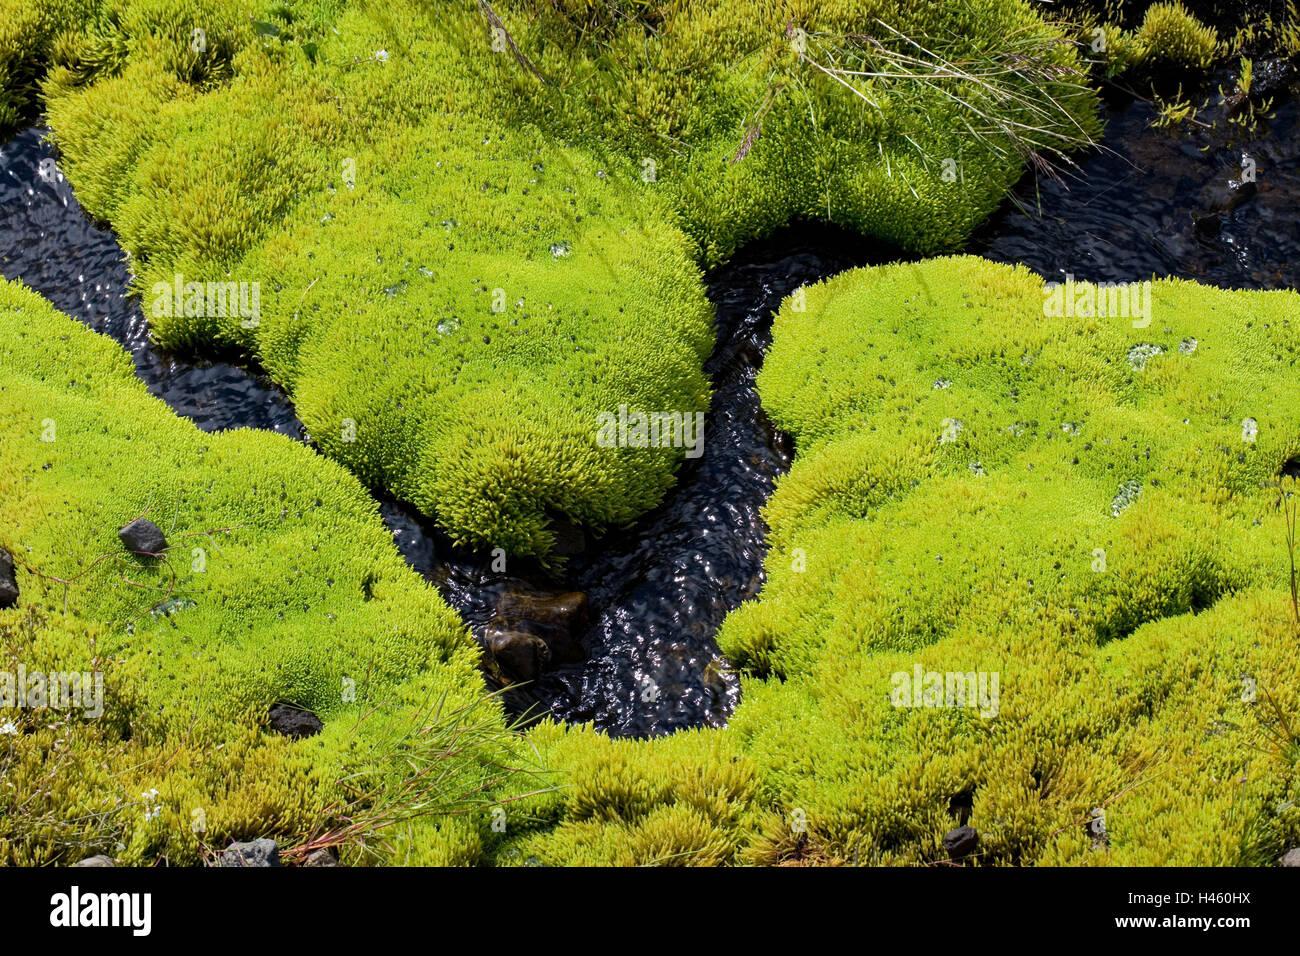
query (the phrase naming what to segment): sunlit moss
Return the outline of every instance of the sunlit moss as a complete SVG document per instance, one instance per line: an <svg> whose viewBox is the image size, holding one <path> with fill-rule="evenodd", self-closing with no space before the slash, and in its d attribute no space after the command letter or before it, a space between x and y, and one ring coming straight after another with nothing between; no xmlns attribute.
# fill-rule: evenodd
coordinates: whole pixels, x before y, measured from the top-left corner
<svg viewBox="0 0 1300 956"><path fill-rule="evenodd" d="M103 716L93 719L54 710L8 710L0 718L40 732L0 738L23 773L8 812L20 831L32 814L65 825L98 807L113 816L64 844L55 830L9 839L7 854L23 862L72 861L67 854L86 846L136 862L159 857L186 863L223 840L269 835L293 844L335 825L344 807L382 801L386 779L408 775L428 724L469 705L484 709L474 737L445 762L439 799L452 804L491 778L488 763L505 759L505 729L492 701L483 701L477 648L442 598L403 564L364 489L343 468L278 435L248 430L206 435L145 393L124 351L16 285L3 285L0 299L0 544L14 556L22 591L18 607L0 613L5 669L107 671ZM320 735L294 743L262 729L269 707L279 701L309 708L325 721ZM171 547L162 561L130 556L117 540L117 528L144 514L161 526ZM41 780L40 755L57 739L70 740L63 779L44 803L16 805ZM158 789L158 813L145 816L141 792ZM442 831L434 824L421 845L432 854ZM370 780L367 791L355 795L340 781ZM203 812L204 830L190 827L195 808Z"/></svg>
<svg viewBox="0 0 1300 956"><path fill-rule="evenodd" d="M1225 292L1174 280L1154 283L1149 315L1052 316L1043 282L1024 269L954 258L856 271L811 287L782 307L759 385L768 412L797 439L798 456L767 507L771 533L764 592L727 618L718 640L744 674L743 698L727 729L692 742L598 743L579 731L536 738L572 785L557 825L521 845L537 860L635 862L636 823L683 800L682 777L740 766L755 785L730 790L726 857L755 864L917 864L943 860L942 835L966 821L980 832L980 863L1212 865L1269 863L1300 835L1295 799L1300 775L1284 724L1295 725L1300 669L1277 473L1300 449L1300 402L1290 384L1297 351L1300 297L1291 292ZM912 706L895 692L920 674L985 675L985 696L953 706ZM1161 345L1144 363L1130 361L1135 345ZM673 830L683 853L695 846L686 829ZM1105 836L1087 828L1100 810ZM1141 493L1117 495L1131 481Z"/></svg>
<svg viewBox="0 0 1300 956"><path fill-rule="evenodd" d="M500 4L503 36L474 3L361 5L198 0L178 10L151 0L126 0L61 40L45 99L62 167L92 213L111 222L129 253L154 335L168 347L236 346L256 357L290 392L313 441L364 479L414 503L462 544L547 556L559 526L620 527L660 501L682 457L681 448L606 448L597 444L598 415L621 408L694 415L709 403L702 367L713 337L698 267L728 256L738 244L799 216L829 219L920 252L955 245L995 206L1030 154L1062 152L1096 132L1095 97L1072 80L1078 58L1031 10L1010 0L982 0L960 13L911 3L831 4L809 14L796 4L755 15L750 4L641 4L636 9L652 36L597 4ZM916 83L898 85L830 77L824 66L878 17L904 36L935 40L937 60ZM177 280L260 283L258 316L188 315L152 305ZM1003 56L1042 66L1041 77L999 70L1001 87L931 75L1009 38ZM785 29L791 16L805 25L806 56ZM1029 104L1044 88L1054 95L1049 108ZM961 88L961 108L939 84Z"/></svg>

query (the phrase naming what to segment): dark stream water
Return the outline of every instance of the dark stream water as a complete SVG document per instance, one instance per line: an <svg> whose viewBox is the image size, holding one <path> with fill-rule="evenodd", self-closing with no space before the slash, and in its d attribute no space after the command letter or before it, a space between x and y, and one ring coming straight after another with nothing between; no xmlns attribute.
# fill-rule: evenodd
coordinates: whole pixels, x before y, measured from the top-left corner
<svg viewBox="0 0 1300 956"><path fill-rule="evenodd" d="M790 459L789 442L768 423L752 386L770 335L771 312L791 290L845 269L888 259L887 251L833 227L802 225L752 245L706 279L717 310L718 345L707 366L716 388L702 458L686 462L665 503L631 527L586 543L557 581L535 567L512 566L510 575L494 573L489 560L458 553L411 509L381 497L380 510L407 562L437 586L480 638L527 617L557 650L543 674L506 692L511 709L594 723L611 734L644 736L724 722L737 701L738 686L713 641L723 617L761 587L765 532L759 511ZM1300 233L1296 213L1300 192L1300 106L1292 90L1280 86L1274 115L1250 135L1228 127L1151 129L1155 111L1141 100L1112 104L1103 148L1082 157L1061 182L1028 178L966 250L997 261L1022 263L1045 276L1126 282L1170 274L1229 288L1300 288ZM21 279L64 311L126 346L149 390L204 429L258 426L305 438L288 398L257 373L226 362L163 354L150 341L138 301L126 296L127 266L112 233L88 221L63 178L41 162L54 158L34 129L0 147L0 273Z"/></svg>

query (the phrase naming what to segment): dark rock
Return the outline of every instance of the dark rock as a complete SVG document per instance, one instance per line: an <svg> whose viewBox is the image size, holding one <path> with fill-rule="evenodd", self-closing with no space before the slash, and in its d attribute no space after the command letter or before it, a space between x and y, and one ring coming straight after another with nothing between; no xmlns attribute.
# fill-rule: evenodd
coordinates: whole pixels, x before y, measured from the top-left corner
<svg viewBox="0 0 1300 956"><path fill-rule="evenodd" d="M252 841L244 842L234 842L221 853L215 865L223 867L276 867L280 865L277 845L273 839L261 838Z"/></svg>
<svg viewBox="0 0 1300 956"><path fill-rule="evenodd" d="M1192 218L1194 229L1197 235L1203 238L1210 239L1218 237L1222 230L1222 217L1216 213L1202 214L1194 213Z"/></svg>
<svg viewBox="0 0 1300 956"><path fill-rule="evenodd" d="M106 855L100 854L83 859L72 865L75 867L116 867L116 861L112 858Z"/></svg>
<svg viewBox="0 0 1300 956"><path fill-rule="evenodd" d="M504 676L516 681L532 681L539 677L550 659L550 649L542 638L524 631L490 624L485 632L484 644Z"/></svg>
<svg viewBox="0 0 1300 956"><path fill-rule="evenodd" d="M0 609L10 608L16 605L19 597L19 590L14 563L12 557L8 551L0 548Z"/></svg>
<svg viewBox="0 0 1300 956"><path fill-rule="evenodd" d="M141 556L158 556L167 550L168 544L162 532L157 525L145 518L138 518L119 530L119 538L128 551Z"/></svg>
<svg viewBox="0 0 1300 956"><path fill-rule="evenodd" d="M338 860L337 851L331 847L326 847L314 851L307 856L303 864L306 867L337 867L340 865Z"/></svg>
<svg viewBox="0 0 1300 956"><path fill-rule="evenodd" d="M946 833L943 839L943 847L952 861L960 861L975 851L978 846L979 840L977 831L969 825L964 825Z"/></svg>
<svg viewBox="0 0 1300 956"><path fill-rule="evenodd" d="M498 600L496 615L489 626L498 630L518 630L540 637L547 645L552 659L567 663L578 663L585 656L579 639L588 622L588 601L585 593L575 591L551 593L521 589L504 592Z"/></svg>
<svg viewBox="0 0 1300 956"><path fill-rule="evenodd" d="M1228 180L1216 180L1205 187L1201 193L1201 204L1207 214L1227 214L1232 212L1243 203L1255 195L1257 191L1257 183L1249 180L1230 179Z"/></svg>
<svg viewBox="0 0 1300 956"><path fill-rule="evenodd" d="M959 825L965 825L973 810L975 791L975 787L967 787L950 797L948 807L949 814L957 819Z"/></svg>
<svg viewBox="0 0 1300 956"><path fill-rule="evenodd" d="M1283 867L1291 867L1300 868L1300 846L1289 850L1279 859L1279 865Z"/></svg>
<svg viewBox="0 0 1300 956"><path fill-rule="evenodd" d="M270 708L268 715L268 722L273 731L295 739L300 739L313 736L323 730L323 723L316 715L305 709L284 703L277 703Z"/></svg>

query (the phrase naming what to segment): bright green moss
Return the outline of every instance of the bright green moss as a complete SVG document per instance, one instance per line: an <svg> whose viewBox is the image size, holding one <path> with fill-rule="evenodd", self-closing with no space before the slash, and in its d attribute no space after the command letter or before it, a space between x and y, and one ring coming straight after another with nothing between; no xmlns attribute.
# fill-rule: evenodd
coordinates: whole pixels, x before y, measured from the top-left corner
<svg viewBox="0 0 1300 956"><path fill-rule="evenodd" d="M44 0L37 4L23 0L0 0L0 131L10 130L31 114L36 103L38 82L56 49L60 31L69 25L90 17L99 4L99 0Z"/></svg>
<svg viewBox="0 0 1300 956"><path fill-rule="evenodd" d="M833 221L921 254L953 248L990 212L1022 172L1021 162L1030 151L1054 156L1098 133L1094 96L1086 90L1074 50L1026 4L997 0L944 4L849 0L813 3L683 2L639 4L632 15L600 19L597 10L611 5L518 1L500 5L512 36L548 82L541 84L509 55L495 57L500 82L513 90L512 107L580 142L592 140L634 159L671 197L706 262L725 260L739 245L795 218ZM999 79L974 79L981 72Z"/></svg>
<svg viewBox="0 0 1300 956"><path fill-rule="evenodd" d="M697 268L797 216L824 217L919 251L958 244L1020 174L1026 150L1059 152L1096 131L1094 98L1069 80L1077 61L1055 32L1017 1L987 0L944 14L909 4L833 4L813 16L793 6L755 16L749 4L643 4L635 12L657 27L653 41L599 4L502 4L502 14L523 57L555 78L544 87L494 39L477 4L354 6L203 1L172 15L164 4L128 0L120 13L65 41L61 72L46 85L48 112L65 170L89 210L112 223L133 259L137 285L158 340L173 348L233 344L254 356L287 388L316 444L363 479L416 503L461 544L546 556L560 521L602 529L625 524L660 501L681 458L681 449L603 448L598 442L599 415L619 410L694 414L708 405L703 365L713 334ZM1018 78L996 96L971 79L863 85L854 92L796 56L782 30L792 15L807 24L817 57L877 15L912 36L944 36L944 62L1034 52L1047 77ZM180 280L261 284L259 315L182 314L156 300ZM1025 105L1039 79L1057 95L1060 111ZM999 129L972 136L967 108L998 117ZM208 50L195 61L185 24L206 25ZM1027 46L990 53L1008 34ZM101 48L127 52L100 70ZM954 113L951 85L968 105ZM1012 142L1008 129L1035 131Z"/></svg>
<svg viewBox="0 0 1300 956"><path fill-rule="evenodd" d="M273 835L290 844L320 833L348 801L381 805L393 782L409 773L438 715L475 705L484 709L478 736L447 766L442 801L476 793L492 776L489 765L509 758L500 716L483 698L477 649L452 611L399 558L365 490L341 467L278 435L252 431L205 434L144 393L124 352L17 285L4 285L0 298L0 544L15 556L22 592L19 607L0 614L6 669L108 670L104 721L58 725L58 712L24 711L4 715L72 738L91 763L100 752L107 766L60 786L75 787L47 810L73 820L92 798L127 805L111 836L126 859L193 860L203 846L256 835ZM284 701L314 710L326 724L320 735L294 743L258 730L271 704ZM143 513L160 525L171 543L167 559L155 562L128 556L117 539L117 528ZM20 860L62 859L68 848L37 836L10 839L8 853ZM14 740L9 758L37 775L46 736ZM158 788L165 812L146 820L138 794ZM436 854L442 829L430 824L417 848ZM200 837L188 825L192 808L204 809L207 828ZM25 815L11 808L20 829Z"/></svg>
<svg viewBox="0 0 1300 956"><path fill-rule="evenodd" d="M1213 64L1218 46L1218 36L1214 28L1202 24L1188 12L1181 2L1152 4L1147 10L1142 23L1136 32L1136 40L1142 51L1143 60L1150 63L1165 63L1193 70L1206 70Z"/></svg>
<svg viewBox="0 0 1300 956"><path fill-rule="evenodd" d="M637 847L667 845L712 859L682 813L663 823L658 815L684 802L690 775L744 767L746 785L725 790L726 814L701 810L727 840L721 858L742 862L917 864L944 859L941 836L959 823L963 803L981 837L981 863L1213 865L1269 863L1300 835L1296 747L1278 739L1281 713L1295 726L1300 657L1288 589L1285 527L1275 475L1300 449L1300 402L1290 384L1300 348L1300 297L1291 292L1225 292L1174 280L1154 283L1149 326L1134 328L1132 317L1047 316L1043 282L1030 273L968 257L855 271L807 289L802 312L788 299L758 386L773 419L795 435L799 454L766 509L772 531L764 593L726 619L719 643L747 674L742 701L725 731L634 745L594 741L580 730L534 736L568 784L558 825L530 836L519 850L543 862L645 862ZM909 689L917 666L923 673L986 675L985 698L973 707L894 706L899 673ZM1108 844L1096 846L1085 825L1096 807L1104 809ZM1143 365L1141 344L1163 348Z"/></svg>
<svg viewBox="0 0 1300 956"><path fill-rule="evenodd" d="M1214 27L1203 24L1192 15L1181 2L1153 3L1146 8L1142 21L1135 29L1127 30L1114 23L1098 25L1103 41L1100 49L1093 48L1104 60L1108 77L1134 71L1175 70L1202 73L1210 69L1225 49ZM1097 44L1097 33L1089 34L1088 43Z"/></svg>

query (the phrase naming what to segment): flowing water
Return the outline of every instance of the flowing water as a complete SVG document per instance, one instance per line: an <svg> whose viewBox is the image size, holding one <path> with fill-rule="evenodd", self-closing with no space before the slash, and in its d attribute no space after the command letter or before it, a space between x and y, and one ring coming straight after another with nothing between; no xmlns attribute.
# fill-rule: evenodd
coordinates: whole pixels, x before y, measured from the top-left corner
<svg viewBox="0 0 1300 956"><path fill-rule="evenodd" d="M888 252L831 226L802 225L750 246L706 279L717 312L718 344L707 368L716 387L701 458L686 462L664 503L634 525L578 547L558 579L527 563L498 574L489 559L457 552L413 510L381 496L380 510L406 560L440 590L480 639L512 613L567 632L571 653L558 654L538 678L507 690L506 699L517 712L550 713L562 720L591 721L610 734L644 736L724 722L738 699L737 681L718 654L714 635L726 614L761 588L765 530L759 512L791 456L790 443L765 419L753 384L770 336L771 313L790 290L848 268L887 260ZM1113 103L1103 148L1087 155L1060 181L1027 179L966 250L997 261L1022 263L1044 276L1120 282L1175 275L1229 288L1300 288L1300 235L1295 214L1300 193L1300 105L1282 85L1274 115L1249 135L1221 123L1214 129L1153 129L1154 109L1140 101ZM21 279L64 311L123 344L150 390L202 428L261 427L304 439L288 398L265 378L234 363L163 354L150 341L138 301L127 296L127 265L113 235L87 220L67 185L43 160L54 158L37 130L28 130L0 148L0 272Z"/></svg>

